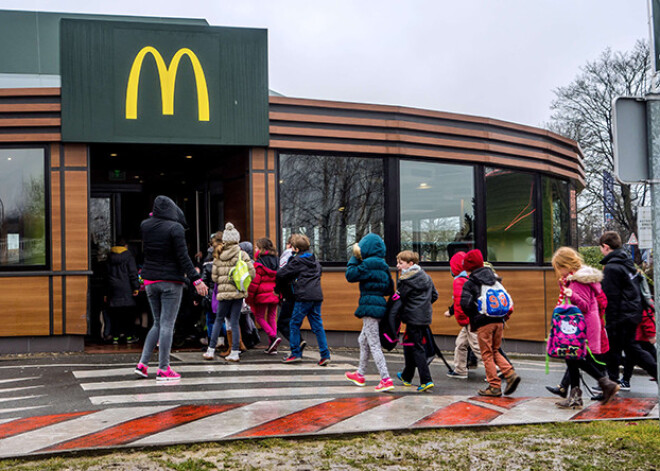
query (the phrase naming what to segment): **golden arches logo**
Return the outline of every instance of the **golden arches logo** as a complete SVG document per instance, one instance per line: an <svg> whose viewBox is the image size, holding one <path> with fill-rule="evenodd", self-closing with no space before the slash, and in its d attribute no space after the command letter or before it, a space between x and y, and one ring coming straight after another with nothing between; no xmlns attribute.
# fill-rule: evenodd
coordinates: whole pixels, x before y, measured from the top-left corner
<svg viewBox="0 0 660 471"><path fill-rule="evenodd" d="M162 115L174 115L174 97L176 77L179 64L184 55L189 58L193 68L196 84L198 103L198 121L209 121L209 101L207 84L202 66L194 52L187 48L182 48L177 51L171 61L168 68L158 50L151 46L146 46L139 51L135 58L130 71L126 95L126 119L137 119L137 106L139 81L142 64L146 55L151 53L156 63L161 87Z"/></svg>

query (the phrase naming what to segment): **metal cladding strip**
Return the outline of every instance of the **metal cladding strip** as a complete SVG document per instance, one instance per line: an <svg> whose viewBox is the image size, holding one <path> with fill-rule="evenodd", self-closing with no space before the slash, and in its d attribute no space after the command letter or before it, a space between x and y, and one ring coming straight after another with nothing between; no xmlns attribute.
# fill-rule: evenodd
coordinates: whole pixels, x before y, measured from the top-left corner
<svg viewBox="0 0 660 471"><path fill-rule="evenodd" d="M275 436L307 434L315 433L332 425L362 412L393 400L395 396L380 395L375 397L343 398L325 402L320 404L249 429L230 436L232 438L241 438Z"/></svg>
<svg viewBox="0 0 660 471"><path fill-rule="evenodd" d="M260 401L216 415L210 416L206 418L146 437L130 444L134 446L174 444L196 442L204 442L220 440L228 436L316 405L329 400L325 398L303 399L289 399L269 401Z"/></svg>
<svg viewBox="0 0 660 471"><path fill-rule="evenodd" d="M288 383L286 384L299 383L309 384L315 382L333 382L341 384L346 382L344 373L338 373L332 374L303 374L281 375L272 375L265 379L263 375L239 376L222 376L186 377L178 383L182 386L214 385L223 386L233 384L259 384ZM151 381L131 380L124 381L99 382L87 383L79 383L83 390L88 391L105 391L115 389L124 389L135 388L142 389L163 387L165 383L155 383ZM380 375L367 375L366 379L377 384L380 379Z"/></svg>
<svg viewBox="0 0 660 471"><path fill-rule="evenodd" d="M234 399L241 400L247 398L256 398L257 400L267 398L293 398L307 396L320 396L333 397L346 395L365 394L379 395L383 394L375 391L362 391L354 386L324 386L316 385L308 387L233 389L216 389L208 391L201 390L189 391L174 390L177 384L170 383L166 385L173 389L171 392L162 392L118 395L96 396L90 397L91 404L100 405L139 403L172 402L182 403L193 401L228 400Z"/></svg>
<svg viewBox="0 0 660 471"><path fill-rule="evenodd" d="M118 446L123 445L161 431L165 430L212 415L221 413L231 409L245 405L244 403L236 403L232 404L212 405L192 405L180 406L176 408L127 421L109 428L41 449L39 452L45 452L106 447Z"/></svg>
<svg viewBox="0 0 660 471"><path fill-rule="evenodd" d="M413 424L413 428L421 428L451 426L462 425L470 425L487 424L497 417L501 415L501 413L492 409L463 401L459 401L437 411Z"/></svg>
<svg viewBox="0 0 660 471"><path fill-rule="evenodd" d="M543 397L539 398L533 398L505 412L491 421L489 425L503 425L533 423L564 422L570 419L575 414L575 410L569 409L560 409L555 404L559 399L555 397Z"/></svg>
<svg viewBox="0 0 660 471"><path fill-rule="evenodd" d="M102 410L63 422L27 432L19 435L0 440L0 457L9 457L30 454L49 446L110 427L134 418L152 414L172 408L174 406L153 406L129 407Z"/></svg>
<svg viewBox="0 0 660 471"><path fill-rule="evenodd" d="M486 404L489 404L510 410L522 403L535 399L531 397L495 397L475 396L468 398L472 401L478 402L482 402Z"/></svg>
<svg viewBox="0 0 660 471"><path fill-rule="evenodd" d="M0 424L0 439L2 439L47 426L92 413L93 411L86 411L82 412L77 412L61 414L49 415L17 419L8 423Z"/></svg>
<svg viewBox="0 0 660 471"><path fill-rule="evenodd" d="M401 397L363 412L331 426L323 430L323 433L343 433L366 432L401 429L409 428L417 421L463 398L463 396L437 396L426 394L415 394Z"/></svg>
<svg viewBox="0 0 660 471"><path fill-rule="evenodd" d="M306 370L319 371L320 369L315 362L303 363L292 365L288 365L279 362L275 363L245 364L210 363L197 365L186 365L172 366L178 373L208 373L206 374L218 373L254 371L263 372L272 372L279 371L292 373ZM134 365L133 367L111 368L100 368L94 369L73 371L74 377L78 379L97 378L107 378L113 376L118 376L133 377ZM339 370L344 371L355 367L355 365L330 363L332 364L322 368L324 371L329 370Z"/></svg>
<svg viewBox="0 0 660 471"><path fill-rule="evenodd" d="M571 420L585 420L608 419L642 418L648 416L651 411L657 403L657 399L653 398L630 398L614 397L608 403L604 405L598 402L584 409L572 417Z"/></svg>

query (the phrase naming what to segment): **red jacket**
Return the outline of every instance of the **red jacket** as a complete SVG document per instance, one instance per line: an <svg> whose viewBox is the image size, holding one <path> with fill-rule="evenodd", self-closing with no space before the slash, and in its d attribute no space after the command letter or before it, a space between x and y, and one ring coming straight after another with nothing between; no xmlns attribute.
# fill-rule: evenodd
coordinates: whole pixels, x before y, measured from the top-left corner
<svg viewBox="0 0 660 471"><path fill-rule="evenodd" d="M656 336L656 325L654 311L653 309L648 309L644 311L642 318L642 322L638 326L635 339L636 341L653 342Z"/></svg>
<svg viewBox="0 0 660 471"><path fill-rule="evenodd" d="M452 276L454 276L453 287L453 312L457 321L460 326L465 326L469 324L469 319L461 307L460 303L463 286L467 280L468 277L466 271L464 273L463 264L466 254L465 252L458 252L450 259L450 268Z"/></svg>
<svg viewBox="0 0 660 471"><path fill-rule="evenodd" d="M248 304L275 304L279 303L279 297L274 292L278 262L276 257L265 252L261 254L254 264L255 270L255 276L249 286L247 300Z"/></svg>

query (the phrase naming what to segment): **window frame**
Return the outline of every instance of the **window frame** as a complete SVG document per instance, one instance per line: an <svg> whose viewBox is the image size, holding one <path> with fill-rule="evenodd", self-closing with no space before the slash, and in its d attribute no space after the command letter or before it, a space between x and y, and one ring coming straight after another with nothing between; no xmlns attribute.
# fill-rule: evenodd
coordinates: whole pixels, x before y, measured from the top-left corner
<svg viewBox="0 0 660 471"><path fill-rule="evenodd" d="M0 265L0 274L15 274L27 272L50 272L52 265L52 222L51 218L52 214L51 181L51 157L50 146L46 144L1 144L0 150L22 149L25 150L43 150L44 190L44 213L45 263L38 265Z"/></svg>

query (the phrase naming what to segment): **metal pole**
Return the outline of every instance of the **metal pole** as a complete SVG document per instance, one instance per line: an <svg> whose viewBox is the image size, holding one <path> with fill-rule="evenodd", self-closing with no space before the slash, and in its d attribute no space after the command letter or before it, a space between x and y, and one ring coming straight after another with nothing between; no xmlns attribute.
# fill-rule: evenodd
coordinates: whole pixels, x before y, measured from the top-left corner
<svg viewBox="0 0 660 471"><path fill-rule="evenodd" d="M660 95L650 95L645 98L647 98L647 132L649 156L649 161L650 185L652 200L653 242L653 263L654 285L654 296L655 306L660 306L658 303L660 299L660 185L658 181L660 178ZM657 362L660 365L660 345L656 342ZM656 332L660 332L660 316L656 314ZM658 382L658 396L660 401L660 382ZM658 367L657 375L660 375L660 366Z"/></svg>

